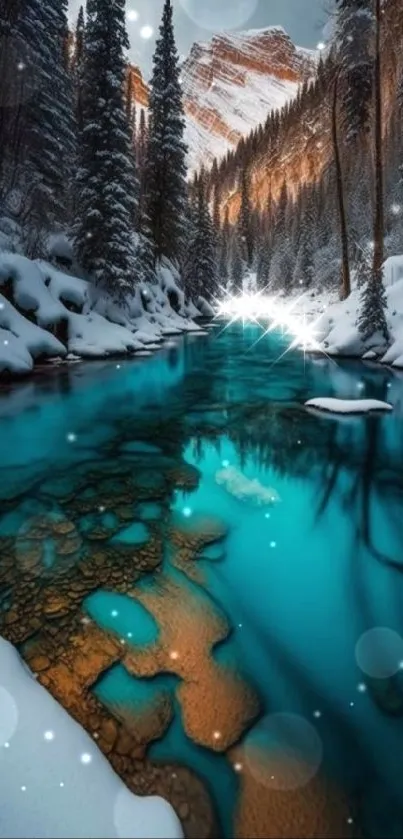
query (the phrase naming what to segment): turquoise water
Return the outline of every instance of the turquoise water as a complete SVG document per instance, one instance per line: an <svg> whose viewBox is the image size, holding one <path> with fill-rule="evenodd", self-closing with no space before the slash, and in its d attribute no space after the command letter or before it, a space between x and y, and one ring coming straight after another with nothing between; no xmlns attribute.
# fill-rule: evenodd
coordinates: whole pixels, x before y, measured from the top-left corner
<svg viewBox="0 0 403 839"><path fill-rule="evenodd" d="M152 643L157 640L159 633L157 624L148 611L137 601L127 596L99 590L84 600L85 612L100 626L116 635L127 645L144 646Z"/></svg>
<svg viewBox="0 0 403 839"><path fill-rule="evenodd" d="M147 542L149 538L149 532L146 526L143 522L135 522L122 530L114 537L113 541L117 543L122 543L132 545L141 545Z"/></svg>
<svg viewBox="0 0 403 839"><path fill-rule="evenodd" d="M0 392L0 495L5 509L0 518L0 539L24 535L28 520L60 511L73 519L84 540L93 526L111 527L111 545L116 539L116 513L102 508L127 492L128 481L143 488L142 500L126 498L119 504L132 507L133 517L118 526L123 550L139 549L150 525L162 520L166 510L190 524L198 514L219 516L229 527L227 540L203 550L198 561L212 599L226 614L232 629L229 640L214 650L216 661L238 668L256 688L262 704L262 720L246 738L270 732L273 715L281 711L297 714L315 729L323 748L322 769L345 789L364 835L392 839L403 835L403 577L403 375L357 363L305 358L296 351L282 356L285 346L282 336L270 335L260 341L258 328L235 326L208 336L177 341L177 347L146 360L75 365L70 369L57 369ZM208 781L226 835L231 836L231 817L237 794L237 779L223 757L193 744L184 734L174 680L137 685L124 671L106 673L97 685L106 702L142 700L168 689L177 712L163 739L150 748L154 758L183 761ZM86 610L96 622L134 644L147 645L157 637L158 627L143 607L120 595L102 590L87 597ZM395 406L392 414L336 418L306 412L303 401L316 396L384 398ZM198 468L201 478L195 491L171 493L163 469L182 459ZM100 507L77 518L76 497ZM45 571L51 575L53 554L45 551ZM245 496L243 490L253 482L256 492ZM87 475L98 468L90 483Z"/></svg>

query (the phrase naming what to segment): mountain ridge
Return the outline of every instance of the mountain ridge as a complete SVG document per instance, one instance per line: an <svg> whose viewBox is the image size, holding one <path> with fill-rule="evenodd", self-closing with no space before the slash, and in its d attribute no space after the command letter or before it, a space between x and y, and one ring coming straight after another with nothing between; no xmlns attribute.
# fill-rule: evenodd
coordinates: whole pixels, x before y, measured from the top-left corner
<svg viewBox="0 0 403 839"><path fill-rule="evenodd" d="M211 40L193 44L188 57L181 63L181 78L186 118L186 141L189 148L188 164L191 170L210 165L215 158L220 159L237 146L239 140L264 121L271 110L281 109L286 103L295 97L301 84L314 72L316 64L316 52L295 46L283 27L271 26L258 29L221 33L212 36ZM148 89L139 68L132 67L134 96L136 104L146 108Z"/></svg>

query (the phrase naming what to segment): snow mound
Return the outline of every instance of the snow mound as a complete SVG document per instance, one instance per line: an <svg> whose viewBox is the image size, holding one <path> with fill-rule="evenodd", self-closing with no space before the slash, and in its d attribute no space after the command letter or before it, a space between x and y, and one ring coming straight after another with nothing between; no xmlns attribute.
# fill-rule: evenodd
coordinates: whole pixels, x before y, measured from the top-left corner
<svg viewBox="0 0 403 839"><path fill-rule="evenodd" d="M251 480L234 467L229 466L224 468L216 473L215 479L217 484L224 487L230 494L239 500L252 503L255 506L270 506L281 500L276 490L261 484L257 479Z"/></svg>
<svg viewBox="0 0 403 839"><path fill-rule="evenodd" d="M389 412L393 410L393 405L379 400L371 399L358 399L354 400L333 398L324 398L320 397L309 400L305 403L305 407L313 408L325 412L343 414L363 414L375 411Z"/></svg>
<svg viewBox="0 0 403 839"><path fill-rule="evenodd" d="M152 284L139 283L133 296L124 305L119 305L85 280L69 275L44 260L33 261L15 253L0 252L0 374L6 372L13 375L30 373L35 361L56 358L68 360L72 357L95 358L131 354L157 349L165 336L200 329L191 319L201 314L195 307L186 304L178 273L169 262L163 262ZM55 239L59 249L67 243Z"/></svg>
<svg viewBox="0 0 403 839"><path fill-rule="evenodd" d="M83 837L162 839L179 839L183 836L180 824L170 805L160 797L139 797L131 793L121 781L89 735L84 731L34 678L13 647L0 636L0 837L9 839L38 837L60 839L69 836L79 839Z"/></svg>
<svg viewBox="0 0 403 839"><path fill-rule="evenodd" d="M348 356L376 360L384 364L399 368L403 366L403 255L389 258L384 264L384 281L387 304L386 317L390 335L390 342L386 354L384 342L381 336L375 335L370 341L364 342L358 328L358 323L361 306L361 289L355 287L350 296L344 301L336 303L328 307L325 314L320 317L315 326L317 339L320 343L320 347L327 355L336 356Z"/></svg>

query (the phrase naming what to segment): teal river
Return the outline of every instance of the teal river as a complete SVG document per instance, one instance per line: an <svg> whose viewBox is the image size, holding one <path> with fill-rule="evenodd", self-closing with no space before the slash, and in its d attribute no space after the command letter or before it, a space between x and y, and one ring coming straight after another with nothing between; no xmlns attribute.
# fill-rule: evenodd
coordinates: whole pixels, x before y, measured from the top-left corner
<svg viewBox="0 0 403 839"><path fill-rule="evenodd" d="M403 833L403 375L353 362L306 357L296 351L284 354L284 338L275 334L260 339L258 327L236 325L224 331L214 328L208 336L182 338L150 359L84 363L37 373L32 379L0 389L0 497L6 504L0 519L0 538L18 537L31 517L58 514L58 492L52 493L52 479L69 482L83 463L99 463L123 427L130 428L131 442L121 446L122 458L138 459L145 476L153 480L153 458L170 457L173 449L201 472L198 487L192 492L177 491L165 499L157 492L113 539L134 546L147 543L148 523L158 519L165 504L178 517L218 515L229 527L222 558L214 547L199 562L205 576L207 591L233 627L228 641L213 652L216 658L240 671L261 698L262 714L245 738L259 737L269 750L277 713L288 712L309 723L302 739L313 762L318 748L320 768L346 792L353 821L367 837L401 837ZM150 682L132 677L120 663L101 676L93 691L106 706L120 701L138 707L165 690L174 697L175 716L165 735L148 750L154 760L176 760L195 770L211 790L225 835L230 838L239 780L224 757L191 742L184 732L176 690L179 677L162 674ZM158 625L142 606L120 594L98 590L85 599L86 613L100 626L146 646L158 636ZM364 397L391 400L395 410L389 415L337 418L308 412L303 402L315 396ZM239 499L235 488L216 482L217 472L228 470L273 491L274 503L260 507L254 498ZM79 523L84 536L95 525L90 515ZM7 591L2 594L0 565L0 610L7 607ZM48 482L50 489L45 499L36 488ZM113 515L105 511L103 525L113 527ZM52 549L48 549L46 563L52 568Z"/></svg>

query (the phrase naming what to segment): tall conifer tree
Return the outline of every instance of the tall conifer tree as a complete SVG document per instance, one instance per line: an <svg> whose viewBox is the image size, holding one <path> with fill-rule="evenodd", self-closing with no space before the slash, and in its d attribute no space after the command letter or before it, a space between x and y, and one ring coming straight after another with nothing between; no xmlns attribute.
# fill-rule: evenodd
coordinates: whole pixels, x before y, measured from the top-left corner
<svg viewBox="0 0 403 839"><path fill-rule="evenodd" d="M214 229L207 202L204 178L200 177L197 184L197 198L194 212L193 235L190 245L187 264L187 290L195 303L200 296L210 302L217 293L217 267Z"/></svg>
<svg viewBox="0 0 403 839"><path fill-rule="evenodd" d="M241 248L244 260L250 268L252 266L254 251L254 243L252 217L252 212L250 196L249 180L248 179L249 175L245 167L242 172L241 187L241 205L238 223L238 227L242 245Z"/></svg>
<svg viewBox="0 0 403 839"><path fill-rule="evenodd" d="M179 59L175 43L173 24L173 13L171 0L165 0L162 21L154 55L149 108L150 112L149 137L146 171L146 193L145 210L151 234L155 244L156 257L160 258L164 255L176 261L180 259L185 233L185 218L187 202L186 167L186 156L187 150L183 139L185 126L180 80Z"/></svg>
<svg viewBox="0 0 403 839"><path fill-rule="evenodd" d="M75 229L75 243L78 259L97 284L117 298L121 298L133 289L135 281L135 250L133 232L133 220L135 209L135 184L129 127L126 118L124 98L124 85L126 73L125 52L128 42L125 24L125 0L88 0L87 9L86 44L84 64L83 105L83 131L80 139L81 163L77 181L79 214Z"/></svg>
<svg viewBox="0 0 403 839"><path fill-rule="evenodd" d="M38 233L38 239L32 238L32 242L39 241L41 233L45 234L50 228L67 220L69 202L67 197L73 159L75 142L73 108L73 89L66 61L67 0L29 0L17 5L18 14L14 24L14 36L21 52L21 60L18 65L21 105L19 112L18 140L21 150L19 174L19 183L24 205L24 222L31 231ZM31 255L37 255L33 246Z"/></svg>

